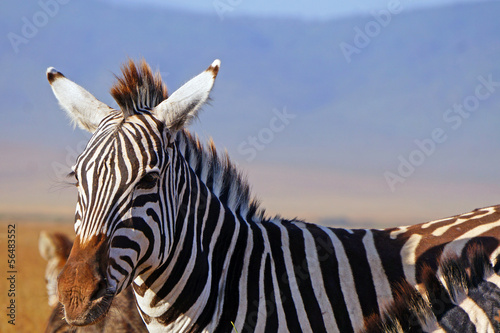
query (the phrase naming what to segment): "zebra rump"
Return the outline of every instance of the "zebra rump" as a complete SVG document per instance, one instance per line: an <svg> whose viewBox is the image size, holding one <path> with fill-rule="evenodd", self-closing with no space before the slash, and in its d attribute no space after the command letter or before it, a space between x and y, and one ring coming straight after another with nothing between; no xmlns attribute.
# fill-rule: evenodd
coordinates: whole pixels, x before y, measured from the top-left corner
<svg viewBox="0 0 500 333"><path fill-rule="evenodd" d="M493 266L483 246L473 246L466 251L466 255L461 257L446 257L440 264L438 273L434 273L431 269L425 268L421 287L417 290L405 281L400 284L393 303L386 310L382 316L374 315L368 318L365 323L367 332L373 333L382 332L398 333L403 332L455 332L459 333L472 332L500 332L500 255Z"/></svg>

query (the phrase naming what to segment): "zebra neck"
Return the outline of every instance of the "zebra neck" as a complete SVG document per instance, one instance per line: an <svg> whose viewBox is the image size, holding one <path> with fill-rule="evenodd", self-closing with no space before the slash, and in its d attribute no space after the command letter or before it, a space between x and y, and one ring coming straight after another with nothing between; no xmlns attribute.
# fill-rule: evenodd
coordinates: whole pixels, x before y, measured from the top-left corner
<svg viewBox="0 0 500 333"><path fill-rule="evenodd" d="M178 131L174 146L174 153L186 161L190 168L211 193L215 195L223 205L236 214L242 216L247 220L260 219L264 218L265 211L259 207L259 202L250 194L250 187L245 177L231 161L227 153L220 154L218 153L212 140L209 140L208 144L204 146L197 137L192 135L187 131Z"/></svg>
<svg viewBox="0 0 500 333"><path fill-rule="evenodd" d="M239 215L231 210L198 176L182 158L173 158L170 169L166 173L170 188L166 189L165 197L170 197L171 201L166 202L167 216L173 217L173 220L164 219L162 229L171 235L164 236L171 241L169 252L152 272L136 281L139 287L135 289L144 291L142 295L138 293L138 303L147 321L173 329L186 325L190 327L205 327L221 313L226 291L234 289L226 281L239 282L234 277L242 274L240 269L234 263L245 254L249 224ZM176 191L169 195L168 191ZM245 231L241 232L242 227Z"/></svg>

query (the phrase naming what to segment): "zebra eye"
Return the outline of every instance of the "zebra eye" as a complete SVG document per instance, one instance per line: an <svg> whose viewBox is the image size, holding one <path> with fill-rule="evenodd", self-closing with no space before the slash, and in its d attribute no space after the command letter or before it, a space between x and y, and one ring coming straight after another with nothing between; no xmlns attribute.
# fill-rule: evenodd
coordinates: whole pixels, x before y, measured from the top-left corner
<svg viewBox="0 0 500 333"><path fill-rule="evenodd" d="M72 184L77 187L79 186L79 182L77 176L76 177L76 172L73 171L71 172L66 176L69 178L74 178L75 182L73 183Z"/></svg>
<svg viewBox="0 0 500 333"><path fill-rule="evenodd" d="M154 187L156 185L159 178L159 174L155 172L154 172L146 174L142 179L141 179L137 185L137 188L146 189L150 189Z"/></svg>

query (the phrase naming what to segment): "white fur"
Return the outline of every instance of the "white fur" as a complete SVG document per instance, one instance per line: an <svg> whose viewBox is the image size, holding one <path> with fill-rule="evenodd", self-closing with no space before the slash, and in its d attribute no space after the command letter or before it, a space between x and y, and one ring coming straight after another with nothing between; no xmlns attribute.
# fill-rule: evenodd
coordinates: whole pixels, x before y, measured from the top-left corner
<svg viewBox="0 0 500 333"><path fill-rule="evenodd" d="M393 300L391 287L381 259L376 247L375 244L373 233L371 230L366 229L366 233L363 239L363 244L365 247L368 261L373 279L379 307L383 307L383 305ZM380 299L384 299L383 303Z"/></svg>
<svg viewBox="0 0 500 333"><path fill-rule="evenodd" d="M403 268L406 280L412 285L415 286L417 285L416 278L416 269L415 267L417 258L416 257L416 250L420 243L422 239L422 235L418 234L413 234L405 243L401 251L401 257L403 260Z"/></svg>
<svg viewBox="0 0 500 333"><path fill-rule="evenodd" d="M209 68L187 82L177 90L167 99L154 108L153 112L159 119L165 123L170 130L176 131L189 124L190 120L196 117L198 111L201 107L208 100L210 92L214 84L217 73L220 66L220 60L216 59ZM181 125L179 119L184 119Z"/></svg>
<svg viewBox="0 0 500 333"><path fill-rule="evenodd" d="M176 131L188 125L190 121L194 118L201 107L208 99L220 66L220 60L216 59L209 68L186 83L177 90L167 99L154 108L153 112L159 120L163 121L171 131ZM66 111L73 123L86 130L92 133L96 130L101 120L113 109L95 98L92 94L77 84L65 77L53 67L47 69L47 76L53 76L53 80L51 83L52 89L62 108Z"/></svg>
<svg viewBox="0 0 500 333"><path fill-rule="evenodd" d="M66 111L73 123L78 125L79 127L92 133L96 130L100 122L100 121L113 109L96 99L93 95L79 85L68 79L61 73L51 66L47 70L47 75L55 75L55 79L51 84L52 89L62 108Z"/></svg>

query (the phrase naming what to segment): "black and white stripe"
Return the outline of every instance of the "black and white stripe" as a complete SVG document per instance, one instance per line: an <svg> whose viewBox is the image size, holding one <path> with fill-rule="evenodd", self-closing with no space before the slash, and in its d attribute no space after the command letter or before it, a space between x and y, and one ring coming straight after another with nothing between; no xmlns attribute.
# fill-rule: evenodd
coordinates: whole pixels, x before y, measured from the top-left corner
<svg viewBox="0 0 500 333"><path fill-rule="evenodd" d="M109 247L106 251L108 289L119 292L132 282L140 311L150 331L189 332L232 332L234 327L240 332L352 332L364 329L364 317L380 313L380 308L392 300L396 285L404 279L413 285L421 282L423 266L437 271L439 257L444 253L462 254L473 244L482 242L490 255L499 247L500 207L489 207L458 216L418 225L380 230L361 229L357 230L329 228L300 221L267 216L250 194L249 186L226 155L218 156L212 141L206 147L182 128L196 115L196 111L208 95L219 65L216 61L209 69L193 79L160 104L138 102L134 105L149 105L147 109L138 111L135 106L125 112L111 111L101 119L87 147L78 160L74 170L79 182L79 195L76 217L76 231L84 246L97 237L105 237ZM49 80L57 83L63 75L51 70ZM96 124L85 124L84 129L94 129ZM199 95L190 91L201 86Z"/></svg>
<svg viewBox="0 0 500 333"><path fill-rule="evenodd" d="M219 158L213 149L204 149L198 141L182 130L168 149L168 166L157 167L161 175L152 189L135 189L136 197L123 206L124 214L118 215L115 229L107 231L112 235L126 241L127 251L120 249L120 259L115 259L113 241L111 248L111 277L119 283L123 277L136 277L134 285L140 310L150 330L227 332L232 330L232 321L239 332L265 331L344 332L360 331L363 327L363 318L379 311L380 307L392 298L394 284L402 279L407 271L415 272L404 263L409 258L408 247L415 250L418 246L408 232L393 236L401 229L373 230L352 230L328 228L299 221L267 217L250 198L247 186L225 157ZM124 157L147 170L152 158L143 153L152 151L136 145L135 157ZM421 238L429 240L433 232L459 219L457 218L419 228ZM133 210L134 228L142 232L141 240L129 236L129 219L123 219ZM135 133L148 133L150 142L161 142L161 132L150 132L153 127L149 121L148 127ZM134 169L129 166L116 178L135 179L138 185L144 177L131 176L127 173ZM498 206L482 210L489 212L484 218L499 220ZM472 219L460 224L470 230L485 223ZM444 234L433 240L443 246L454 239ZM420 264L437 265L438 254ZM113 140L127 141L119 138L126 129L116 132ZM407 279L417 281L419 276L415 273ZM150 116L136 116L144 122ZM420 255L425 257L433 248ZM148 265L137 265L140 260ZM417 230L413 230L412 235L418 235ZM154 256L153 262L147 255Z"/></svg>
<svg viewBox="0 0 500 333"><path fill-rule="evenodd" d="M440 266L440 272L436 275L434 271L428 270L424 275L423 284L418 290L405 281L401 285L394 302L384 313L381 317L375 315L367 321L366 333L391 332L445 332L468 333L476 332L487 333L500 332L500 266L498 259L495 267L491 264L486 252L481 246L469 248L468 255L462 258L453 257L444 259Z"/></svg>

